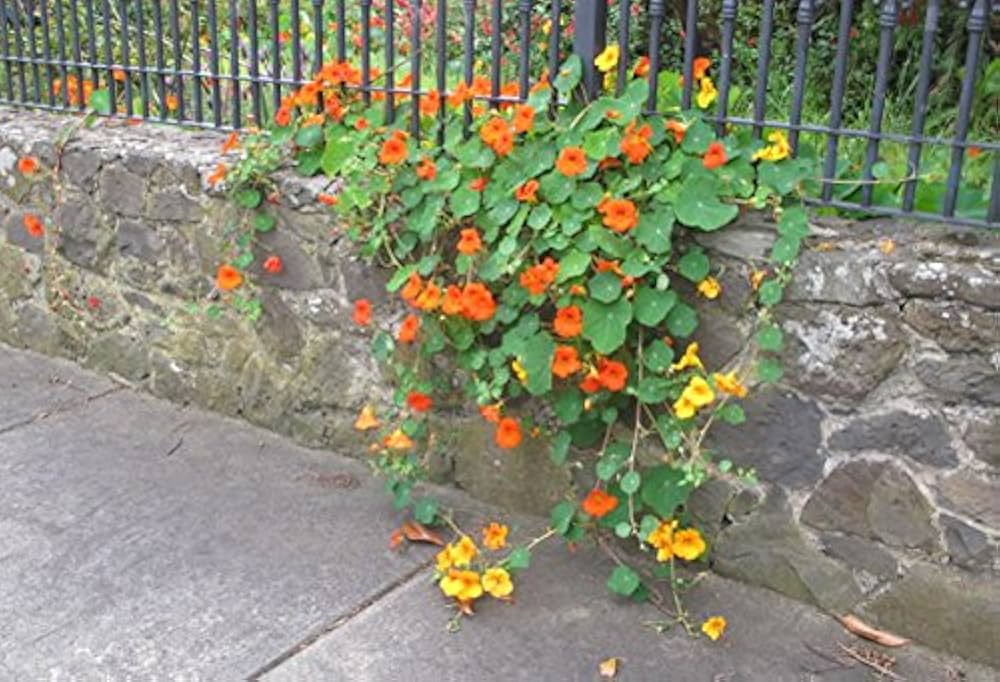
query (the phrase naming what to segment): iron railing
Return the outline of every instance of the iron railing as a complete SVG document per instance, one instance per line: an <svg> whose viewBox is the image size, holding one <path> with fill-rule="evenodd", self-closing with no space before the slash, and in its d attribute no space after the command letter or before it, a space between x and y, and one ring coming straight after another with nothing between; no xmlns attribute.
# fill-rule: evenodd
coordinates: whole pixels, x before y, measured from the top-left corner
<svg viewBox="0 0 1000 682"><path fill-rule="evenodd" d="M460 81L472 84L480 71L488 71L488 86L480 97L491 106L522 100L542 72L553 74L572 51L582 58L584 93L593 97L611 77L620 91L639 57L648 57L649 114L693 107L696 58L710 56L718 94L713 106L699 111L723 132L761 137L771 130L785 130L795 154L814 156L822 172L810 192L811 203L847 211L940 219L980 226L1000 227L1000 47L989 39L1000 9L999 1L882 0L875 6L865 0L757 0L741 4L736 0L575 0L358 0L0 0L0 103L55 110L86 110L97 91L110 115L232 130L269 121L286 95L308 81L326 60L351 61L361 68L358 86L367 102L382 99L387 123L407 114L413 134L421 134L420 99L435 94L444 100ZM593 61L609 42L618 44L622 56L611 75L600 74ZM857 49L859 23L878 34L869 53ZM681 78L678 102L664 102L664 79ZM775 58L784 55L792 83L776 83ZM884 158L892 146L903 173L894 177ZM818 63L833 70L818 82L813 73ZM471 106L466 106L465 123L471 123ZM859 102L858 75L865 90Z"/></svg>

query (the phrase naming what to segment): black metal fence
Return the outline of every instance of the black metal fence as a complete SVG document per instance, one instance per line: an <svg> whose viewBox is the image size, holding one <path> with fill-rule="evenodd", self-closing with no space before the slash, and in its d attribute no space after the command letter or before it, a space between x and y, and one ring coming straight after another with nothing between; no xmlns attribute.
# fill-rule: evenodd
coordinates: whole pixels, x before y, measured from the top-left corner
<svg viewBox="0 0 1000 682"><path fill-rule="evenodd" d="M463 83L490 105L522 100L543 73L554 74L570 52L582 57L584 90L593 95L604 86L620 89L634 71L649 75L649 113L691 109L698 100L700 60L712 63L712 104L697 109L724 132L762 137L770 131L785 131L794 155L814 157L822 171L811 191L810 202L837 210L943 219L980 226L1000 227L1000 63L996 38L1000 2L817 0L641 0L478 0L113 0L0 0L0 103L56 110L101 109L112 115L228 130L266 123L281 106L284 97L308 81L326 61L350 61L358 67L357 86L367 102L382 101L387 122L408 114L414 134L421 133L420 98L445 98ZM608 74L595 67L595 58L609 44L619 46L620 58Z"/></svg>

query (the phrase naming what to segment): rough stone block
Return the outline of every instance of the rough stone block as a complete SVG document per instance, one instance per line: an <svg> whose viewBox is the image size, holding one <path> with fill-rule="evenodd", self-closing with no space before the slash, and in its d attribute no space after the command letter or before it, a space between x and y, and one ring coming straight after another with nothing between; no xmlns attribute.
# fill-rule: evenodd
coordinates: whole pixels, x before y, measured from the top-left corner
<svg viewBox="0 0 1000 682"><path fill-rule="evenodd" d="M941 514L940 518L946 547L950 563L966 569L980 571L992 568L995 560L1000 559L1000 540L991 540L986 534L955 517L947 514Z"/></svg>
<svg viewBox="0 0 1000 682"><path fill-rule="evenodd" d="M939 494L947 508L967 516L1000 532L1000 477L977 474L963 469L947 476L938 485Z"/></svg>
<svg viewBox="0 0 1000 682"><path fill-rule="evenodd" d="M972 419L968 424L963 436L964 441L978 459L996 468L1000 468L1000 411L988 412L985 417Z"/></svg>
<svg viewBox="0 0 1000 682"><path fill-rule="evenodd" d="M983 265L971 263L955 263L941 258L930 260L908 260L897 263L891 268L888 275L891 283L902 295L915 298L938 299L944 298L955 299L996 310L1000 308L1000 274Z"/></svg>
<svg viewBox="0 0 1000 682"><path fill-rule="evenodd" d="M848 535L823 534L821 541L824 551L829 555L839 559L853 570L860 583L869 591L889 580L895 579L899 573L899 562L891 553L876 543Z"/></svg>
<svg viewBox="0 0 1000 682"><path fill-rule="evenodd" d="M149 204L146 211L146 216L155 221L182 222L197 222L201 220L204 214L204 209L198 202L177 189L168 189L157 192L150 197Z"/></svg>
<svg viewBox="0 0 1000 682"><path fill-rule="evenodd" d="M108 212L131 217L141 217L143 210L146 188L146 182L143 178L124 169L117 165L112 165L103 169L100 178L99 196L102 205Z"/></svg>
<svg viewBox="0 0 1000 682"><path fill-rule="evenodd" d="M1000 405L1000 371L988 358L980 354L955 355L947 358L924 357L918 360L914 366L914 370L919 379L931 390L937 393L951 404L972 403L977 404Z"/></svg>
<svg viewBox="0 0 1000 682"><path fill-rule="evenodd" d="M831 449L854 452L869 451L884 454L904 455L918 461L935 466L955 466L959 461L951 445L950 436L943 421L934 415L924 416L902 411L893 411L853 421L830 437L829 444Z"/></svg>
<svg viewBox="0 0 1000 682"><path fill-rule="evenodd" d="M1000 312L992 311L961 303L939 302L920 299L914 299L907 302L903 310L903 319L920 334L933 340L947 351L972 352L988 348L996 343L1000 327Z"/></svg>

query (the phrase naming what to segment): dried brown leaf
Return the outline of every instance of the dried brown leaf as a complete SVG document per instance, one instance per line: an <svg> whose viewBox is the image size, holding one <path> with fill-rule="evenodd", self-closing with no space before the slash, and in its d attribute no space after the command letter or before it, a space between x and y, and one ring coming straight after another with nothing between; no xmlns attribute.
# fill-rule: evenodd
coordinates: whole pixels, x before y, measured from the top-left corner
<svg viewBox="0 0 1000 682"><path fill-rule="evenodd" d="M614 678L618 672L619 659L615 657L612 657L599 662L599 673L601 677L610 678Z"/></svg>
<svg viewBox="0 0 1000 682"><path fill-rule="evenodd" d="M411 542L420 542L427 543L439 546L445 546L446 542L435 532L428 529L421 524L415 521L405 521L400 530L405 538Z"/></svg>
<svg viewBox="0 0 1000 682"><path fill-rule="evenodd" d="M390 536L389 545L390 549L394 549L398 548L403 541L404 537L402 529L395 529Z"/></svg>
<svg viewBox="0 0 1000 682"><path fill-rule="evenodd" d="M877 629L865 623L855 616L849 614L843 616L837 617L841 624L850 632L860 637L887 647L898 647L909 643L909 640L883 630Z"/></svg>

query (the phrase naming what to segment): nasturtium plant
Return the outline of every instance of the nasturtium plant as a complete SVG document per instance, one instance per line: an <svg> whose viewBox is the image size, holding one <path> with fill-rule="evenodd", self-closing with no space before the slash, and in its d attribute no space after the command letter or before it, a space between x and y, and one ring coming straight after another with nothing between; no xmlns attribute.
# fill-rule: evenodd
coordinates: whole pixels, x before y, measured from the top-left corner
<svg viewBox="0 0 1000 682"><path fill-rule="evenodd" d="M605 51L596 63L607 75L608 92L590 101L580 94L581 61L572 56L551 79L540 79L521 102L488 107L482 78L458 84L451 94L425 93L417 103L401 96L394 123L386 120L384 102L362 98L358 69L342 61L324 66L314 80L286 98L270 127L227 142L230 151L242 150L233 166L219 165L213 179L225 182L244 220L232 230L228 261L220 266L217 287L232 300L247 283L254 235L275 229L273 172L288 164L303 175L327 175L332 189L317 197L370 261L391 270L387 290L400 298L407 312L395 323L365 300L354 301L353 321L372 332L372 351L393 383L393 405L367 405L356 421L397 508L407 508L421 525L449 524L457 535L436 558L437 584L464 614L485 594L507 600L538 542L558 535L573 543L591 537L617 560L607 586L615 594L655 603L691 630L677 594L684 585L678 566L703 560L708 548L686 509L690 493L712 476L753 478L707 447L705 436L715 423L740 424L750 383L778 380L782 332L772 319L808 228L799 188L812 174L811 162L792 158L784 134L772 131L763 142L747 133L720 131L697 111L679 110L675 75L660 74L658 98L664 113L645 112L649 92L641 62L620 96L615 96L613 68L620 55ZM527 439L547 440L551 463L585 465L593 486L554 505L547 533L524 545L507 546L506 527L491 523L478 546L437 502L414 491L436 439L428 415L456 386L487 423L498 449L518 448ZM723 293L717 264L694 236L725 229L750 208L774 214L778 233L771 260L749 275L754 295L747 313L758 327L747 349L728 367L706 367L699 354L697 298L706 306ZM657 563L655 571L631 564L613 546L620 541L633 541ZM707 60L696 65L699 107L707 107L715 97ZM411 107L417 107L420 137L411 129ZM665 601L656 584L663 579L674 597Z"/></svg>

